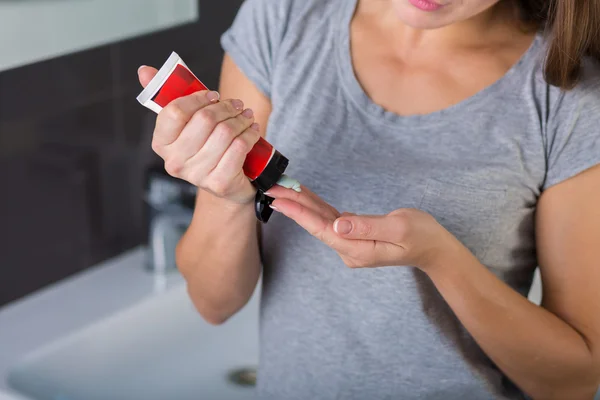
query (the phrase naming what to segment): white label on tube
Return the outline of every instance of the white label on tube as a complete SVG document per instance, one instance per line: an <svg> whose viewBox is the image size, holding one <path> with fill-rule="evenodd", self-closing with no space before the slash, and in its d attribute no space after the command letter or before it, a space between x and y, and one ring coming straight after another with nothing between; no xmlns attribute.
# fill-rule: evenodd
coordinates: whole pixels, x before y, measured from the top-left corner
<svg viewBox="0 0 600 400"><path fill-rule="evenodd" d="M162 110L161 106L152 100L157 94L171 75L178 65L182 65L184 67L197 79L198 79L179 56L177 53L173 52L160 69L155 76L137 98L138 101L144 106L158 114Z"/></svg>

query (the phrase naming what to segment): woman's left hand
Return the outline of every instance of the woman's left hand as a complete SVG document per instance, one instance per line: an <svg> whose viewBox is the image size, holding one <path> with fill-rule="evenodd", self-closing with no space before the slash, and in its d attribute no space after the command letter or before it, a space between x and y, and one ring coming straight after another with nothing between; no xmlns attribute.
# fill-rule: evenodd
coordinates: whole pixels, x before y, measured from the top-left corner
<svg viewBox="0 0 600 400"><path fill-rule="evenodd" d="M383 216L365 216L339 212L315 194L304 187L301 193L275 185L267 194L276 199L272 204L272 208L293 220L315 237L323 242L337 252L347 266L355 268L390 266L413 266L425 270L434 265L439 265L438 261L443 255L459 246L464 248L456 238L436 221L430 214L416 209L399 209Z"/></svg>

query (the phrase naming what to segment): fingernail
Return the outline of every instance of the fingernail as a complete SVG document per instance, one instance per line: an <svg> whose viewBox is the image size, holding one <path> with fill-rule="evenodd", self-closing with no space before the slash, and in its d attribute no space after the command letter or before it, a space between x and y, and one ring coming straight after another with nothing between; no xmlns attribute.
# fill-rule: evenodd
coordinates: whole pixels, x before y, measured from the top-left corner
<svg viewBox="0 0 600 400"><path fill-rule="evenodd" d="M215 102L219 100L220 99L220 95L218 92L214 91L209 91L206 95L207 99L212 102Z"/></svg>
<svg viewBox="0 0 600 400"><path fill-rule="evenodd" d="M247 109L243 111L242 115L247 118L250 119L254 116L253 110L251 109Z"/></svg>
<svg viewBox="0 0 600 400"><path fill-rule="evenodd" d="M253 123L250 128L256 131L260 131L260 125L257 123Z"/></svg>
<svg viewBox="0 0 600 400"><path fill-rule="evenodd" d="M270 208L274 210L279 212L279 210L275 207L277 206L275 206L271 204L272 205L269 205Z"/></svg>
<svg viewBox="0 0 600 400"><path fill-rule="evenodd" d="M244 103L240 100L234 99L236 100L232 100L231 102L235 109L241 111L243 109L244 105Z"/></svg>
<svg viewBox="0 0 600 400"><path fill-rule="evenodd" d="M137 71L139 75L139 72L140 74L141 69L146 67L146 65L141 65L138 69Z"/></svg>
<svg viewBox="0 0 600 400"><path fill-rule="evenodd" d="M352 226L351 222L344 220L336 220L334 224L334 230L339 234L347 234L351 232L352 230Z"/></svg>

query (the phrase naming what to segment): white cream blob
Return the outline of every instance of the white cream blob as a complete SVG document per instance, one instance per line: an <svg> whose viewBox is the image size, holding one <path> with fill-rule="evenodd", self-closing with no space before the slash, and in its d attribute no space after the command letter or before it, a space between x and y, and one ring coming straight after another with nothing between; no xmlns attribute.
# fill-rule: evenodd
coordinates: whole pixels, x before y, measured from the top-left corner
<svg viewBox="0 0 600 400"><path fill-rule="evenodd" d="M297 192L301 192L301 186L300 182L286 175L283 175L277 183L278 185L286 188L291 189Z"/></svg>

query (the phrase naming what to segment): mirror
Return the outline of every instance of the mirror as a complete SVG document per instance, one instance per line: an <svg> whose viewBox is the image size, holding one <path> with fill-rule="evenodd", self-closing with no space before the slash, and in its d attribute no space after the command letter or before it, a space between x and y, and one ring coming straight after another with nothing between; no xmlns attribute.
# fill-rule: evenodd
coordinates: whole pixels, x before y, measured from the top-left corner
<svg viewBox="0 0 600 400"><path fill-rule="evenodd" d="M11 69L28 64L149 33L196 21L199 16L198 0L0 0L0 71Z"/></svg>

